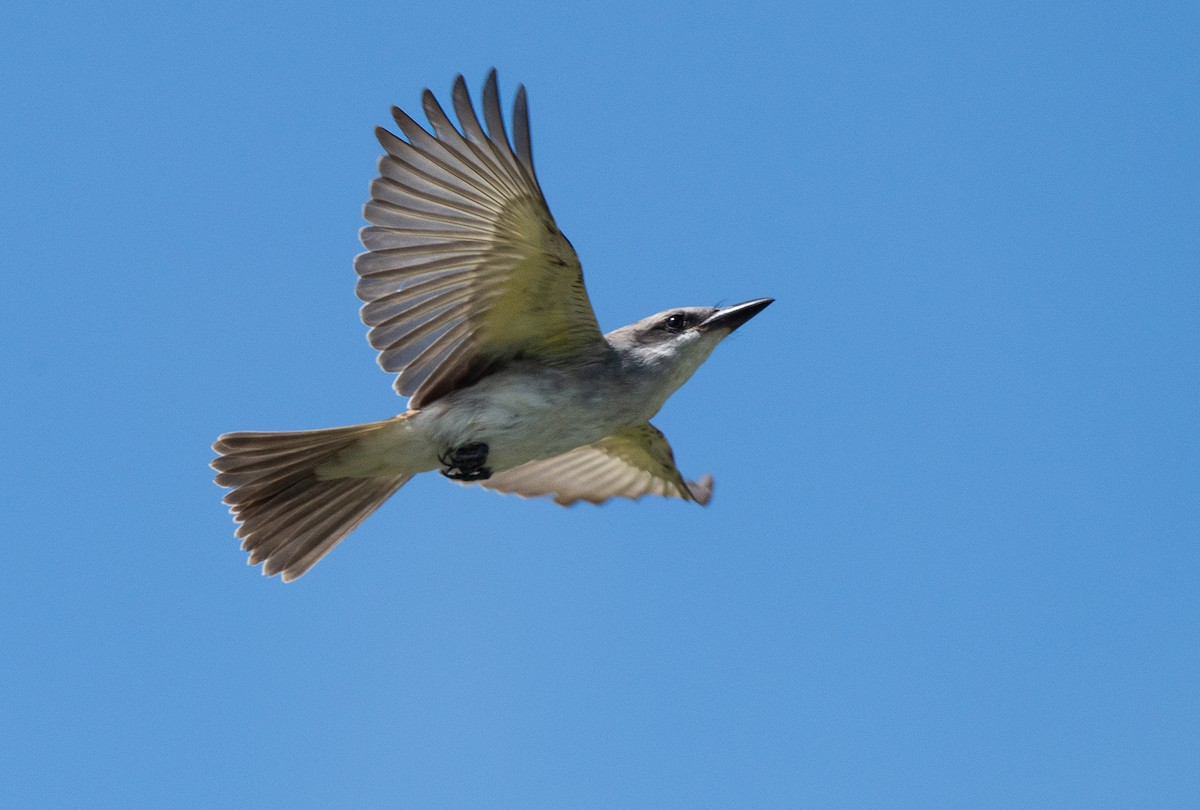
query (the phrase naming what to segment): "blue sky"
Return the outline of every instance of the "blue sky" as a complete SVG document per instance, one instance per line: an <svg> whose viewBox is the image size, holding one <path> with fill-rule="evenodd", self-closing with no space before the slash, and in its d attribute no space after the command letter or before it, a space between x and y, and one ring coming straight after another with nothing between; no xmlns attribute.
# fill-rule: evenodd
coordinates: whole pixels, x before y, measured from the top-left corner
<svg viewBox="0 0 1200 810"><path fill-rule="evenodd" d="M1193 807L1200 803L1200 508L1200 161L1200 17L1194 4L606 4L213 3L202 6L17 2L0 11L0 194L4 533L0 782L9 801L24 806ZM609 329L666 307L776 297L777 303L724 344L657 417L686 475L716 474L710 508L660 500L568 509L456 487L434 475L416 479L303 580L287 587L247 567L208 467L211 439L229 429L307 429L382 418L402 408L363 337L351 263L378 147L371 133L394 103L416 112L423 86L444 94L459 71L476 91L494 64L506 99L527 84L538 173L556 218L580 254L601 325Z"/></svg>

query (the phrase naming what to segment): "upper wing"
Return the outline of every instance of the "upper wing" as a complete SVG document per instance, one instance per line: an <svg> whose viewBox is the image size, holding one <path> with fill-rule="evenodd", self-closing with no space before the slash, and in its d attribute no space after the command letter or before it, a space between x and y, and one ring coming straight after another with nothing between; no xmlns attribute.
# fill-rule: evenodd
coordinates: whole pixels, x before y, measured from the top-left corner
<svg viewBox="0 0 1200 810"><path fill-rule="evenodd" d="M476 116L462 75L454 82L453 101L461 132L453 125L428 89L423 94L423 108L432 126L432 135L397 107L392 113L406 141L379 127L375 132L385 150L363 217L372 224L361 231L361 239L368 251L355 258L363 320L369 327L369 342L380 351L379 363L385 370L399 372L395 387L416 409L483 375L498 362L520 355L550 359L605 344L585 290L578 256L552 220L533 169L524 87L518 88L513 115L515 152L505 133L494 69L485 83L483 105L486 133Z"/></svg>
<svg viewBox="0 0 1200 810"><path fill-rule="evenodd" d="M482 486L501 492L530 497L553 494L555 502L565 506L583 500L597 504L614 497L637 498L649 494L693 500L704 506L710 501L713 482L712 475L705 475L698 481L685 481L675 465L672 451L663 434L648 422L642 425L621 430L599 441L548 459L529 462L507 471L493 474L489 479L480 482Z"/></svg>

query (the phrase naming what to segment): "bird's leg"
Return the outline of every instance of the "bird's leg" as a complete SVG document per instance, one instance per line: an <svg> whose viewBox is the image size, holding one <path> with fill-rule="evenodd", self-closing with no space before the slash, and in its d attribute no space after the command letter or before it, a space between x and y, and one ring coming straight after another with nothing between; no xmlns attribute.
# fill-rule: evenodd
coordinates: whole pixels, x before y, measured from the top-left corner
<svg viewBox="0 0 1200 810"><path fill-rule="evenodd" d="M441 474L450 479L461 481L476 481L490 478L492 474L491 468L484 466L487 460L489 449L486 443L472 443L449 449L438 457L442 465Z"/></svg>

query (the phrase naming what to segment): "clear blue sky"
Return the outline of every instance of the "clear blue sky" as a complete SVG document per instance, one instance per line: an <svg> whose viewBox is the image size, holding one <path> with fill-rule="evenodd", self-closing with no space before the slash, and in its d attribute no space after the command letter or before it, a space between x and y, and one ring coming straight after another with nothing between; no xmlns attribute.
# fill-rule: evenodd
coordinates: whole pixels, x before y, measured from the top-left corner
<svg viewBox="0 0 1200 810"><path fill-rule="evenodd" d="M0 330L3 403L0 778L6 801L25 806L1010 807L1200 807L1200 104L1200 14L1195 3L927 3L781 4L333 3L14 3L0 10ZM716 474L710 508L660 500L568 509L464 489L431 475L414 481L303 580L287 587L247 567L208 467L210 441L228 429L306 429L383 418L403 408L363 338L351 262L389 104L416 111L423 86L444 94L459 71L476 91L494 64L507 100L521 81L529 88L536 162L553 212L581 255L594 305L606 329L667 307L775 296L777 303L721 347L657 418L687 475Z"/></svg>

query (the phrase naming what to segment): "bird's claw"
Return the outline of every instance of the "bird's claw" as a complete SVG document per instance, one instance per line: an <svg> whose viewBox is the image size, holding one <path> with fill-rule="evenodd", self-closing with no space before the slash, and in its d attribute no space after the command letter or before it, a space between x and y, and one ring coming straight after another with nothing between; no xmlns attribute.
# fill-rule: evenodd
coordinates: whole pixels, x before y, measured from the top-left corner
<svg viewBox="0 0 1200 810"><path fill-rule="evenodd" d="M492 474L492 469L484 466L487 460L489 449L486 443L472 443L449 449L438 457L443 467L440 471L442 475L453 480L468 482L489 479Z"/></svg>

